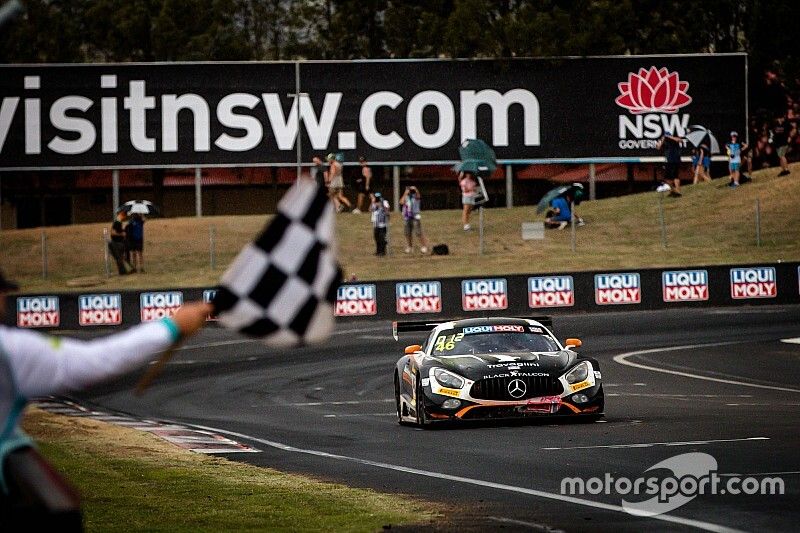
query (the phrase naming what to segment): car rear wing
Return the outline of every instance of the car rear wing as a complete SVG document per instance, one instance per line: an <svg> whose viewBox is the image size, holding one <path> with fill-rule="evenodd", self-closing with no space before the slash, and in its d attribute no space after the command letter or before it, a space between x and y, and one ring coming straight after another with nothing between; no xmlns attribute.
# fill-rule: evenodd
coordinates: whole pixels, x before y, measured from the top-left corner
<svg viewBox="0 0 800 533"><path fill-rule="evenodd" d="M392 331L395 341L399 340L399 333L419 331L430 331L439 325L448 321L392 321ZM548 329L552 329L552 318L549 316L530 316L528 317L511 317L517 319L534 320L540 323Z"/></svg>

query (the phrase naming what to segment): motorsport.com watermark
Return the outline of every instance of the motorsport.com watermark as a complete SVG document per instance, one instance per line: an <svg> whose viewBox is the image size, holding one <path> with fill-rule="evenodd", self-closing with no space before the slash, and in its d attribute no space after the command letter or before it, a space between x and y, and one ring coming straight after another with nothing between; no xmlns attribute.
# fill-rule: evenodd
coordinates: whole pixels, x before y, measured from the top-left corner
<svg viewBox="0 0 800 533"><path fill-rule="evenodd" d="M716 459L710 454L694 452L672 457L658 463L647 469L643 475L633 479L623 476L615 477L608 472L602 477L593 477L585 479L580 477L570 477L562 479L560 489L561 495L623 495L622 506L628 513L639 516L653 516L669 512L687 503L698 496L709 495L783 495L785 491L785 483L782 478L761 476L756 477L733 474L718 474Z"/></svg>

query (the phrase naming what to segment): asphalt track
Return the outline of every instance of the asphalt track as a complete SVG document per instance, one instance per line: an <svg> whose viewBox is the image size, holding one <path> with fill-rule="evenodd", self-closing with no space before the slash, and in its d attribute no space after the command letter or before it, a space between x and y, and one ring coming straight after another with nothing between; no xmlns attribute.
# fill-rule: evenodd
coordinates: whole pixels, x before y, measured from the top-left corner
<svg viewBox="0 0 800 533"><path fill-rule="evenodd" d="M780 340L800 337L800 306L749 307L555 316L554 331L560 338L581 337L584 351L601 361L606 398L606 419L589 424L542 422L480 425L450 429L421 430L398 425L394 416L392 370L405 345L419 339L410 333L394 343L388 322L343 322L330 342L320 347L276 353L217 328L207 328L183 347L154 387L142 397L132 395L130 377L83 397L87 401L125 412L210 427L260 449L263 453L231 455L233 459L391 492L409 493L452 505L451 522L432 525L431 529L551 531L681 531L696 530L797 531L800 511L800 345ZM659 461L690 452L703 452L716 458L720 476L780 477L785 483L785 495L700 495L668 513L653 517L632 516L621 507L621 494L561 495L563 477L626 477L634 481Z"/></svg>

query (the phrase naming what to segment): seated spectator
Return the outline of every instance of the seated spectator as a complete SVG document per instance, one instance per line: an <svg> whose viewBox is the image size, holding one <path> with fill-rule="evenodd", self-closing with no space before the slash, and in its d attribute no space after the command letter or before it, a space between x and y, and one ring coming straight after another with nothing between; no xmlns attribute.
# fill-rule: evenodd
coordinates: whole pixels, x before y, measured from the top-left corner
<svg viewBox="0 0 800 533"><path fill-rule="evenodd" d="M546 213L545 227L551 229L555 228L562 230L567 226L572 219L572 213L570 208L571 198L568 196L558 196L551 201L550 204L551 209Z"/></svg>

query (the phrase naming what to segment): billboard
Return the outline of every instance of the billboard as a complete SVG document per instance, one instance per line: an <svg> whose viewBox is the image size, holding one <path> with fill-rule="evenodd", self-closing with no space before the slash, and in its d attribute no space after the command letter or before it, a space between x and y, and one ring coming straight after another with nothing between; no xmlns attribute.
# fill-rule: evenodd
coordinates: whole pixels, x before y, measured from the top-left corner
<svg viewBox="0 0 800 533"><path fill-rule="evenodd" d="M501 162L613 158L635 160L660 155L654 145L666 130L682 135L693 125L707 127L720 138L729 130L746 131L746 56L742 54L485 60L392 60L300 63L300 97L295 96L295 63L183 63L47 65L3 65L0 82L0 169L294 165L298 136L304 153L343 152L348 162L360 155L377 164L436 162L451 163L458 158L458 147L463 139L479 137L491 144Z"/></svg>

